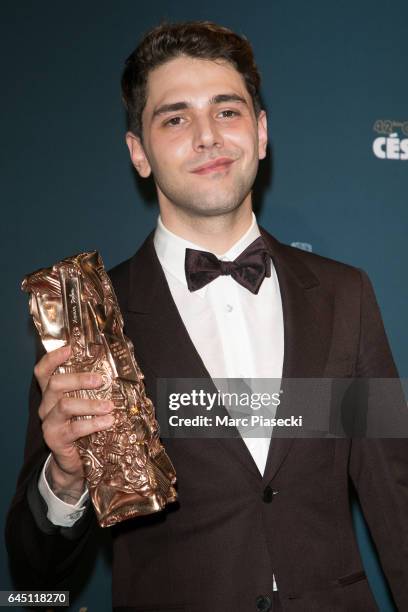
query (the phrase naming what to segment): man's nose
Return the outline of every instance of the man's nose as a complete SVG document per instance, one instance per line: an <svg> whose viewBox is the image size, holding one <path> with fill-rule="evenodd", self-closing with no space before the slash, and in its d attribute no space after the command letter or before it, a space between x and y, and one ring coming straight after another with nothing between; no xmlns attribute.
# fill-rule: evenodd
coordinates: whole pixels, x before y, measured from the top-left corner
<svg viewBox="0 0 408 612"><path fill-rule="evenodd" d="M210 117L203 117L196 120L193 139L193 148L196 150L200 150L215 147L223 147L223 139L220 127L214 119Z"/></svg>

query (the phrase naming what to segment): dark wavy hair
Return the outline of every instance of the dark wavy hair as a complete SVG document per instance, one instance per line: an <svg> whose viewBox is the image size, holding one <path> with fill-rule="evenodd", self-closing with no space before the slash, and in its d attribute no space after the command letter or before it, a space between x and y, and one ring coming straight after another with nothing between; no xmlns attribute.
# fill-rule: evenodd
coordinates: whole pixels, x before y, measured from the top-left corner
<svg viewBox="0 0 408 612"><path fill-rule="evenodd" d="M230 63L242 76L252 100L256 116L258 116L261 109L260 92L260 75L256 65L251 45L245 37L239 35L227 28L208 21L192 21L179 23L164 23L147 32L139 44L127 59L121 81L122 91L122 98L127 112L128 122L128 129L138 136L142 137L142 113L146 103L146 93L148 76L151 71L166 62L182 55L200 59L217 60L222 59Z"/></svg>

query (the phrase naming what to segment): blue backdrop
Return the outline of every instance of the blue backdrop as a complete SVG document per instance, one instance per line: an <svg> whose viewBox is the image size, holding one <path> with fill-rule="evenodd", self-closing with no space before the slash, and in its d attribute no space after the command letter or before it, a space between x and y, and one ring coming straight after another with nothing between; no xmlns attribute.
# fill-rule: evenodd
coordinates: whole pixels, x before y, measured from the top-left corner
<svg viewBox="0 0 408 612"><path fill-rule="evenodd" d="M159 0L147 6L128 0L117 3L91 0L85 3L37 2L2 2L1 60L2 64L2 226L3 350L1 356L3 411L2 442L3 460L0 518L3 523L21 462L27 414L27 392L34 359L33 339L28 330L27 298L19 290L20 279L26 273L81 250L99 249L108 268L133 254L155 222L157 210L151 194L143 192L132 170L124 141L125 117L121 106L119 80L124 60L145 30L162 20L211 19L243 33L252 41L263 79L263 95L269 116L270 154L261 167L256 199L259 222L281 240L366 269L372 279L400 373L408 375L407 327L405 317L408 301L406 262L408 162L408 121L407 42L408 2L395 0L389 8L380 0L339 2L290 0L217 2L209 0L199 9L182 0L176 4ZM93 571L70 609L110 610L109 545L103 532ZM393 610L361 513L355 508L356 528L369 578L381 611ZM0 560L0 590L11 588L3 545Z"/></svg>

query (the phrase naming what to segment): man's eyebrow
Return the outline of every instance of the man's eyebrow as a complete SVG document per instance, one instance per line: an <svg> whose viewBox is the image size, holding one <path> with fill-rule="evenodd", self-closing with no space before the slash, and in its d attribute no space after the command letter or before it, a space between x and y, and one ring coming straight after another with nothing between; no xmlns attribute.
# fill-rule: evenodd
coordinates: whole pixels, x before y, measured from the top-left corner
<svg viewBox="0 0 408 612"><path fill-rule="evenodd" d="M153 118L159 115L165 114L171 112L179 111L180 110L184 110L191 107L191 104L188 103L183 101L179 101L181 102L177 102L168 104L164 104L155 109L153 113Z"/></svg>
<svg viewBox="0 0 408 612"><path fill-rule="evenodd" d="M218 104L228 102L239 102L248 105L246 100L242 97L237 94L231 94L233 93L229 94L219 94L215 96L210 100L210 104Z"/></svg>
<svg viewBox="0 0 408 612"><path fill-rule="evenodd" d="M192 105L184 100L179 102L165 104L161 105L154 110L152 118L161 115L172 112L176 112L181 110L185 110L192 107ZM248 105L246 100L242 97L236 94L219 94L214 96L209 100L209 104L219 104L227 102L238 102L243 104Z"/></svg>

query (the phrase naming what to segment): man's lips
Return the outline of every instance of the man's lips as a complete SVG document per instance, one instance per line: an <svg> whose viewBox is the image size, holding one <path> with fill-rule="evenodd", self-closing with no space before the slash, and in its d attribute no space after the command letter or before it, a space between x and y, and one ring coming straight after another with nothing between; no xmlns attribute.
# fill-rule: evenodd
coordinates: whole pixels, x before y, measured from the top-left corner
<svg viewBox="0 0 408 612"><path fill-rule="evenodd" d="M204 174L212 172L218 170L224 170L236 160L227 157L223 157L219 158L210 161L192 170L193 173L198 174Z"/></svg>

